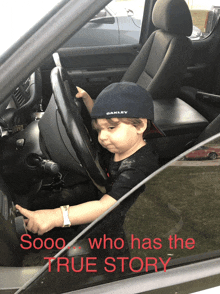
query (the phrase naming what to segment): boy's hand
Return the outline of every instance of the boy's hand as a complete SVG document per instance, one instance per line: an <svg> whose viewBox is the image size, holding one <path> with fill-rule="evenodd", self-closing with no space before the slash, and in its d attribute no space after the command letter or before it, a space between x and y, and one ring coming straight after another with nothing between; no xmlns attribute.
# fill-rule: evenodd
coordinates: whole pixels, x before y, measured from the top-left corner
<svg viewBox="0 0 220 294"><path fill-rule="evenodd" d="M16 209L18 209L22 215L23 213L23 215L28 218L25 220L26 224L26 228L33 233L40 235L42 235L55 227L61 227L63 224L63 217L62 212L60 208L54 209L49 209L33 211L28 210L18 205L16 205Z"/></svg>
<svg viewBox="0 0 220 294"><path fill-rule="evenodd" d="M94 103L92 99L88 93L84 90L77 86L76 89L77 87L78 92L75 97L78 98L82 98L84 103L87 108L88 112L91 113Z"/></svg>
<svg viewBox="0 0 220 294"><path fill-rule="evenodd" d="M86 99L90 98L89 94L84 90L81 88L77 86L76 87L78 91L77 95L76 93L76 98L81 98L86 100Z"/></svg>

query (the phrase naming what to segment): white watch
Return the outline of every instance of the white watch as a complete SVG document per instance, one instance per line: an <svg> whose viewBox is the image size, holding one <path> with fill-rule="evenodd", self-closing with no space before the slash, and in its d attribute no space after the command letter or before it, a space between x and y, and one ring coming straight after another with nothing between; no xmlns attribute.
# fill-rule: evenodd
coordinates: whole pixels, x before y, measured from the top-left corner
<svg viewBox="0 0 220 294"><path fill-rule="evenodd" d="M68 213L69 205L65 205L60 207L63 214L64 224L63 222L63 227L69 227L71 226L71 222L70 222Z"/></svg>

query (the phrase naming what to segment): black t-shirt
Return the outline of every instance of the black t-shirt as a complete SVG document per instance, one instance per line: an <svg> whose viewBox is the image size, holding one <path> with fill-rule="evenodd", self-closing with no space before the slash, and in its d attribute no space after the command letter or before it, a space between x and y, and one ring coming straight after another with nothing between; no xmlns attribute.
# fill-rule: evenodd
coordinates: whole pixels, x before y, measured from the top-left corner
<svg viewBox="0 0 220 294"><path fill-rule="evenodd" d="M153 151L150 144L146 144L136 152L127 158L123 160L118 162L114 162L112 157L110 162L108 171L109 175L109 183L106 194L110 195L112 197L117 200L152 173L159 168L157 155ZM112 238L120 237L124 233L122 228L125 216L130 207L131 207L141 193L144 192L145 184L138 189L130 195L123 201L110 213L105 217L93 232L96 237L108 233L106 234Z"/></svg>
<svg viewBox="0 0 220 294"><path fill-rule="evenodd" d="M133 154L127 158L121 161L115 162L111 160L109 167L110 180L111 182L108 188L107 194L114 198L114 199L118 200L126 193L139 183L145 178L154 172L158 167L158 157L153 151L150 145L147 144L138 150Z"/></svg>
<svg viewBox="0 0 220 294"><path fill-rule="evenodd" d="M148 143L129 157L119 162L114 162L112 157L109 166L108 174L110 175L109 180L109 184L107 188L107 194L117 200L152 173L159 168L157 155L153 151L150 145ZM119 255L126 256L129 250L125 235L123 228L123 225L126 213L141 193L144 191L145 185L143 185L129 196L100 222L93 229L90 234L90 238L102 238L104 234L113 240L117 238L122 238L127 244L122 250L103 250L106 252L96 252L93 254L103 254L106 256L115 256ZM105 155L107 160L109 153Z"/></svg>
<svg viewBox="0 0 220 294"><path fill-rule="evenodd" d="M118 200L135 186L152 173L159 168L158 161L158 157L153 151L150 145L151 144L147 144L138 150L133 154L127 158L121 161L117 162L113 162L113 155L110 162L108 171L109 173L109 183L107 187L107 194L114 198L114 199ZM144 191L145 186L143 185L124 200L118 208L121 210L121 214L125 215L127 211L135 201L140 194Z"/></svg>

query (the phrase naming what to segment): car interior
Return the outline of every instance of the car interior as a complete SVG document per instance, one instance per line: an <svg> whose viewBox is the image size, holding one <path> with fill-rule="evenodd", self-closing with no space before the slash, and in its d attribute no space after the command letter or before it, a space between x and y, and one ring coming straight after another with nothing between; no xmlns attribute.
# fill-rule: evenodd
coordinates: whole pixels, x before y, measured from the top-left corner
<svg viewBox="0 0 220 294"><path fill-rule="evenodd" d="M98 145L97 137L91 126L90 117L84 104L75 98L76 86L83 88L95 99L101 90L113 82L126 81L134 82L148 90L151 94L154 102L155 122L165 133L166 137L160 137L156 134L149 135L149 142L158 154L161 167L193 146L219 133L220 93L219 81L220 73L220 55L218 51L220 40L220 21L218 20L212 32L206 39L195 41L190 40L193 24L189 8L184 0L154 0L145 2L143 27L139 44L132 45L80 48L66 48L61 45L56 51L55 55L48 54L31 75L10 94L9 106L0 112L1 140L0 169L1 173L0 208L1 231L0 246L0 266L15 269L11 276L15 277L21 268L26 273L25 282L31 275L26 268L32 265L34 274L42 265L42 256L48 256L48 251L42 251L42 255L36 254L36 250L20 250L20 236L27 233L23 216L16 211L14 204L17 203L31 210L51 208L66 204L73 205L97 198L99 194L104 192L107 177L105 169L105 164L102 160L105 151ZM78 233L77 228L70 228L63 232L60 228L47 234L43 238L54 238L61 235L68 243ZM22 284L16 277L13 285ZM70 258L74 256L73 252L67 250ZM37 237L30 233L33 239ZM56 249L50 253L57 253Z"/></svg>

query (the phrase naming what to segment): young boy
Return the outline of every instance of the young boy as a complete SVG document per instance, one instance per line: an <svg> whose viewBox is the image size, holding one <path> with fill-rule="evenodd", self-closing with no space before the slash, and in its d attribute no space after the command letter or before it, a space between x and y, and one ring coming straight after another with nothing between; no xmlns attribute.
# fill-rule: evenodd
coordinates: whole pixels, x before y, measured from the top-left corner
<svg viewBox="0 0 220 294"><path fill-rule="evenodd" d="M153 172L158 168L157 157L152 151L149 144L144 139L144 133L152 131L164 134L153 124L154 114L152 98L146 90L134 83L126 82L112 84L103 90L96 99L95 104L89 95L83 90L78 88L77 98L82 98L90 113L93 120L93 124L98 133L98 140L101 145L113 154L110 164L109 171L111 180L106 194L102 196L100 200L95 200L69 207L61 208L32 211L25 209L18 205L15 206L23 215L27 217L27 229L32 232L41 235L49 231L55 227L60 227L70 225L80 225L88 223L94 220L109 208L122 196L142 180ZM112 221L107 226L110 231L114 232L123 222L124 217L127 211L134 202L143 189L141 187L129 197L117 208ZM118 219L114 219L116 214Z"/></svg>

